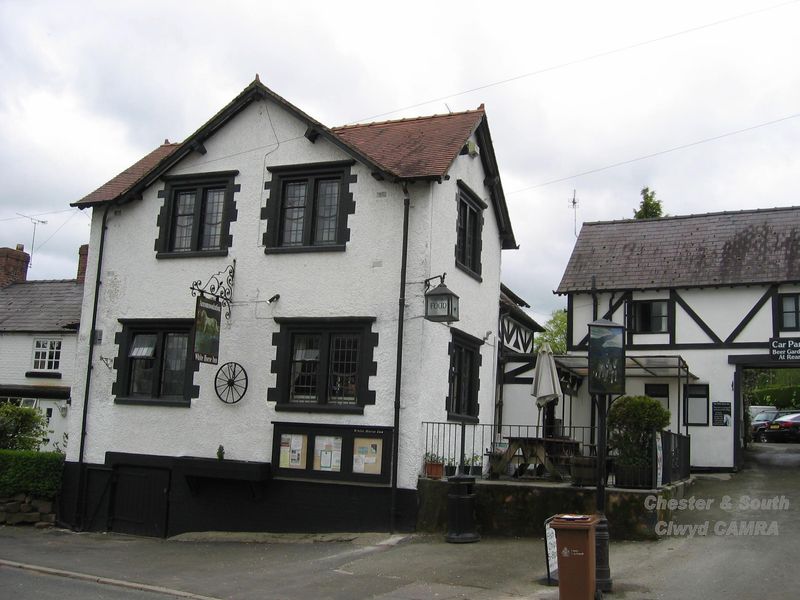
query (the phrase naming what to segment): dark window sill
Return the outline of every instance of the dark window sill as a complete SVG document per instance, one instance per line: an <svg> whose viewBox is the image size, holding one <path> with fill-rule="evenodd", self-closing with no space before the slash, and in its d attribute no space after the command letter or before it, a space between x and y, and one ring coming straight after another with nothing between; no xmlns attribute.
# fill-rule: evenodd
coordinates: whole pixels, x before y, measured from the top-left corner
<svg viewBox="0 0 800 600"><path fill-rule="evenodd" d="M25 377L30 378L56 379L61 379L63 375L59 372L51 371L29 371L25 373Z"/></svg>
<svg viewBox="0 0 800 600"><path fill-rule="evenodd" d="M185 252L173 252L169 251L165 252L156 252L156 259L188 258L209 257L220 257L229 255L227 249L222 250L187 251Z"/></svg>
<svg viewBox="0 0 800 600"><path fill-rule="evenodd" d="M116 397L113 401L117 404L131 405L152 406L182 407L189 408L191 404L189 400L179 399L166 399L156 398L134 397Z"/></svg>
<svg viewBox="0 0 800 600"><path fill-rule="evenodd" d="M633 335L650 335L667 334L671 333L667 330L661 331L633 331L633 330L629 332Z"/></svg>
<svg viewBox="0 0 800 600"><path fill-rule="evenodd" d="M363 415L364 411L364 407L359 405L355 406L347 406L303 404L276 403L275 408L276 412L295 412L318 413L352 414Z"/></svg>
<svg viewBox="0 0 800 600"><path fill-rule="evenodd" d="M456 260L456 266L462 271L466 274L474 279L479 282L483 282L480 273L476 272L468 267L462 263Z"/></svg>
<svg viewBox="0 0 800 600"><path fill-rule="evenodd" d="M264 252L267 254L302 253L311 252L342 252L346 250L346 246L343 244L328 244L330 245L308 246L298 246L276 247L265 247Z"/></svg>
<svg viewBox="0 0 800 600"><path fill-rule="evenodd" d="M474 424L478 424L479 420L477 416L464 415L448 412L447 415L447 420L450 421L460 422Z"/></svg>

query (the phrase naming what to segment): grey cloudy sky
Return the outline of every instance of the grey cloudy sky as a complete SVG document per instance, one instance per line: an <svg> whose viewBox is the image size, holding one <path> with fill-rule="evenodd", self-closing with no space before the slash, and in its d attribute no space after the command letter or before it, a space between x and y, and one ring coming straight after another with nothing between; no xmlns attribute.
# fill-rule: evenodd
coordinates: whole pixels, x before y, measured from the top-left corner
<svg viewBox="0 0 800 600"><path fill-rule="evenodd" d="M31 279L74 277L78 246L88 240L89 215L68 207L166 139L181 141L236 95L258 74L266 85L326 125L457 111L485 105L520 250L504 252L503 281L530 302L540 321L565 301L553 295L574 244L574 222L630 218L643 186L654 188L670 215L796 205L800 172L800 1L729 0L505 2L341 2L147 1L84 2L0 0L0 246L31 245L33 225L17 212L48 221L37 226ZM577 212L569 205L575 189L578 200Z"/></svg>

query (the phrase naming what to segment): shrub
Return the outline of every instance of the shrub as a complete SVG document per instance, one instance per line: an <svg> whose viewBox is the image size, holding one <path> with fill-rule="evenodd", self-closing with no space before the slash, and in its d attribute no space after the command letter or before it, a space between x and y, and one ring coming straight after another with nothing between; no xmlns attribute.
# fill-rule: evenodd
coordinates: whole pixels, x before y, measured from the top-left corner
<svg viewBox="0 0 800 600"><path fill-rule="evenodd" d="M40 497L51 498L57 494L61 487L62 472L64 460L64 455L56 452L45 452L10 450L0 450L0 496L9 496L20 493L32 494Z"/></svg>
<svg viewBox="0 0 800 600"><path fill-rule="evenodd" d="M41 444L43 439L47 434L47 427L46 420L39 410L31 408L23 408L10 403L2 403L0 407L0 449L23 450L37 450Z"/></svg>
<svg viewBox="0 0 800 600"><path fill-rule="evenodd" d="M650 443L653 430L661 430L670 424L670 412L662 406L660 402L647 396L624 396L613 402L608 416L608 424L609 446L617 451L618 463L624 465L645 465L650 463Z"/></svg>

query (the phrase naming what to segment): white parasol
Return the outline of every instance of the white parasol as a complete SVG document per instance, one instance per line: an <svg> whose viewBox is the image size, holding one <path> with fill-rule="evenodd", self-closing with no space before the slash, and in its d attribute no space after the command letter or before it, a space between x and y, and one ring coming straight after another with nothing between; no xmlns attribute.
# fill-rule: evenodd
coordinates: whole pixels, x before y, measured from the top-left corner
<svg viewBox="0 0 800 600"><path fill-rule="evenodd" d="M532 385L531 395L536 398L537 405L540 409L552 401L562 399L561 387L553 354L548 343L544 342L541 346L538 352L534 373L533 386Z"/></svg>

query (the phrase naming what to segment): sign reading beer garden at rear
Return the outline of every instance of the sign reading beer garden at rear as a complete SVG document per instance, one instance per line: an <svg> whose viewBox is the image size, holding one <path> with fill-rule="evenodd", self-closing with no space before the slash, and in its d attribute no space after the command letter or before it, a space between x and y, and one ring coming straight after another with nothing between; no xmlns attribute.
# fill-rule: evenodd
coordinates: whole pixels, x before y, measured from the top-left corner
<svg viewBox="0 0 800 600"><path fill-rule="evenodd" d="M770 357L775 360L782 361L800 361L800 338L770 338Z"/></svg>

